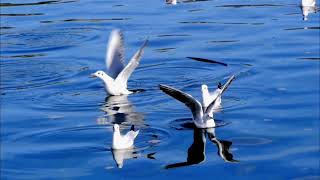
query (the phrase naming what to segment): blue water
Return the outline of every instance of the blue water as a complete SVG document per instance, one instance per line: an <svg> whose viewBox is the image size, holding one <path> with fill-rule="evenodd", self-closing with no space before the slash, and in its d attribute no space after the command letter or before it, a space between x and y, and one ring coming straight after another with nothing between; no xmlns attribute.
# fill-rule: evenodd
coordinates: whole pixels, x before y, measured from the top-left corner
<svg viewBox="0 0 320 180"><path fill-rule="evenodd" d="M161 0L81 0L29 1L1 0L1 179L182 179L208 178L215 179L320 179L320 99L319 95L320 87L320 35L319 12L310 14L304 22L299 0L278 1L274 0L248 1L231 0L219 1L185 1L172 6ZM225 152L234 162L229 162L219 154L218 143L212 142L206 136L206 143L202 141L205 132L194 129L188 108L159 90L158 84L172 85L200 99L200 85L206 82L211 90L220 82L225 82L232 73L237 77L223 96L223 110L214 117L222 126L215 129L215 139L229 148ZM110 31L118 27L124 32L127 60L131 57L146 38L150 40L139 66L129 80L129 88L146 90L126 97L108 97L100 80L88 78L90 74L105 67L104 60L106 45ZM126 132L133 123L140 131L132 158L125 160L122 168L118 168L110 148L113 123L121 123L122 130ZM227 63L228 66L192 60L189 56L209 59Z"/></svg>

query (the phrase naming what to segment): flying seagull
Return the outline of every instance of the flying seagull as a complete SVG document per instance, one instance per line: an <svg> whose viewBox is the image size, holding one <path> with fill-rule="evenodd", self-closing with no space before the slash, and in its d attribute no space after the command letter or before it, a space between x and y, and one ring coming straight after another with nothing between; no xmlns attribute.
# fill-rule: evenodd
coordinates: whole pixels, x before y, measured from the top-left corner
<svg viewBox="0 0 320 180"><path fill-rule="evenodd" d="M192 113L193 117L193 121L195 125L199 128L208 128L215 127L216 125L213 117L211 113L214 111L215 106L217 98L221 96L231 82L232 80L230 79L235 79L233 75L228 81L221 89L216 98L212 100L208 106L204 106L197 100L189 94L186 93L172 87L165 85L160 84L159 86L160 90L161 90L170 96L183 103L188 107L189 107Z"/></svg>
<svg viewBox="0 0 320 180"><path fill-rule="evenodd" d="M113 134L112 149L129 149L133 147L134 141L138 134L139 134L139 130L135 131L134 128L134 127L132 124L130 131L125 134L126 135L121 135L120 133L120 129L118 124L114 124L113 130Z"/></svg>
<svg viewBox="0 0 320 180"><path fill-rule="evenodd" d="M100 78L104 83L106 91L111 95L122 95L131 94L132 92L127 89L127 82L130 76L139 64L144 49L147 44L148 40L146 40L138 51L134 55L126 66L124 64L124 55L123 40L123 36L120 30L113 30L110 35L105 62L106 62L106 72L100 70L95 72L90 76Z"/></svg>

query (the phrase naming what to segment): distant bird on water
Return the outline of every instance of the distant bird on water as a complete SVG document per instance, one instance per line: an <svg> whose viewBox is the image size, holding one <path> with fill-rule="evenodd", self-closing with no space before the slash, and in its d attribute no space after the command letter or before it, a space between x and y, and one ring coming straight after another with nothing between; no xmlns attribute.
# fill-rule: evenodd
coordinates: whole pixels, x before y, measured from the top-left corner
<svg viewBox="0 0 320 180"><path fill-rule="evenodd" d="M168 4L171 4L176 5L177 4L177 0L166 0L167 5Z"/></svg>
<svg viewBox="0 0 320 180"><path fill-rule="evenodd" d="M104 83L106 91L111 95L122 95L131 94L132 92L127 89L127 82L130 76L139 64L144 49L148 41L147 39L138 51L134 55L126 66L124 64L124 55L123 40L123 36L120 30L113 30L110 35L105 62L106 62L106 72L100 70L90 75L93 77L97 77L101 79Z"/></svg>
<svg viewBox="0 0 320 180"><path fill-rule="evenodd" d="M159 85L160 90L161 90L170 96L183 103L188 107L189 107L192 113L193 117L193 121L197 128L211 128L216 126L213 116L212 117L215 107L216 109L216 102L218 99L227 88L235 77L231 76L225 85L219 91L217 95L214 99L210 99L208 102L210 102L207 106L207 100L203 105L197 100L189 94L186 93L172 87L165 85ZM208 96L210 95L205 95L205 98L212 98Z"/></svg>

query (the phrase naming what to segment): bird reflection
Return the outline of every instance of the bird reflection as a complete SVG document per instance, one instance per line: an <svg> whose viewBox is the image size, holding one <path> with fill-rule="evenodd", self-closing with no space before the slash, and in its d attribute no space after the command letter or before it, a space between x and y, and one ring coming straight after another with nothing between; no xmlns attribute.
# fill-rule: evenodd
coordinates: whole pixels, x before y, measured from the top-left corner
<svg viewBox="0 0 320 180"><path fill-rule="evenodd" d="M301 3L301 8L303 16L303 20L306 20L304 21L308 20L308 17L309 13L316 13L317 11L316 5L316 1L314 0L302 0Z"/></svg>
<svg viewBox="0 0 320 180"><path fill-rule="evenodd" d="M139 158L137 157L141 155L138 153L133 149L122 149L118 150L114 149L112 151L113 159L114 159L116 163L118 168L122 168L124 163L124 160L136 158Z"/></svg>
<svg viewBox="0 0 320 180"><path fill-rule="evenodd" d="M214 128L210 128L206 130L206 132L210 141L216 144L218 149L218 155L226 162L239 162L238 160L234 160L233 158L233 154L230 152L230 148L232 144L232 142L230 141L222 140L218 140L215 134L215 130Z"/></svg>
<svg viewBox="0 0 320 180"><path fill-rule="evenodd" d="M120 124L124 124L122 123L129 124L133 124L137 126L142 126L144 122L143 121L144 117L142 113L136 112L135 113L134 107L130 101L128 100L128 96L126 95L121 95L119 96L108 96L104 105L103 105L101 109L105 112L107 117L98 119L98 124L115 124L113 123Z"/></svg>
<svg viewBox="0 0 320 180"><path fill-rule="evenodd" d="M229 162L239 162L238 160L234 160L233 157L232 153L230 151L230 147L232 143L233 142L222 140L218 140L215 134L215 129L213 128L204 129L194 128L193 140L193 144L188 148L188 152L187 161L185 162L176 163L165 166L166 169L188 166L201 163L201 162L205 161L206 157L205 153L206 141L206 134L207 134L210 141L217 145L218 150L218 154L224 161Z"/></svg>

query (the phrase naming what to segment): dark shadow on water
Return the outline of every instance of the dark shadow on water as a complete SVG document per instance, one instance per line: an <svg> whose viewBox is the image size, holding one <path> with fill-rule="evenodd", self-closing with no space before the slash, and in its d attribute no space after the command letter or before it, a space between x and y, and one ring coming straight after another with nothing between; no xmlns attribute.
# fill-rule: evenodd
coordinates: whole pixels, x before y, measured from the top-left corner
<svg viewBox="0 0 320 180"><path fill-rule="evenodd" d="M221 62L214 60L209 59L194 57L187 57L187 58L198 61L203 62L215 64L224 65L222 66L227 66L229 65L223 62Z"/></svg>
<svg viewBox="0 0 320 180"><path fill-rule="evenodd" d="M205 161L206 157L205 149L206 147L206 136L207 134L209 140L213 143L217 145L218 153L219 157L220 157L226 162L239 162L238 160L234 160L233 158L233 154L230 152L230 148L232 144L232 142L223 140L218 140L216 135L215 132L215 128L211 128L205 129L194 128L193 135L193 141L192 145L188 148L188 152L187 161L166 165L165 168L166 169L176 168L181 167L188 166L201 163Z"/></svg>
<svg viewBox="0 0 320 180"><path fill-rule="evenodd" d="M239 8L254 7L273 7L282 6L284 5L274 4L231 4L233 5L229 5L215 6L218 7L224 7Z"/></svg>
<svg viewBox="0 0 320 180"><path fill-rule="evenodd" d="M35 16L44 15L44 13L23 13L19 14L0 14L0 16Z"/></svg>
<svg viewBox="0 0 320 180"><path fill-rule="evenodd" d="M84 22L93 23L100 22L117 21L124 21L132 19L130 18L110 18L108 19L72 19L56 20L52 20L40 21L40 23L49 23L66 22Z"/></svg>
<svg viewBox="0 0 320 180"><path fill-rule="evenodd" d="M320 60L320 58L299 58L297 59L308 60L315 61Z"/></svg>
<svg viewBox="0 0 320 180"><path fill-rule="evenodd" d="M71 0L67 1L59 0L53 0L49 1L44 1L29 3L0 3L0 7L7 7L22 6L27 6L42 5L54 4L67 3L77 2L77 0Z"/></svg>

